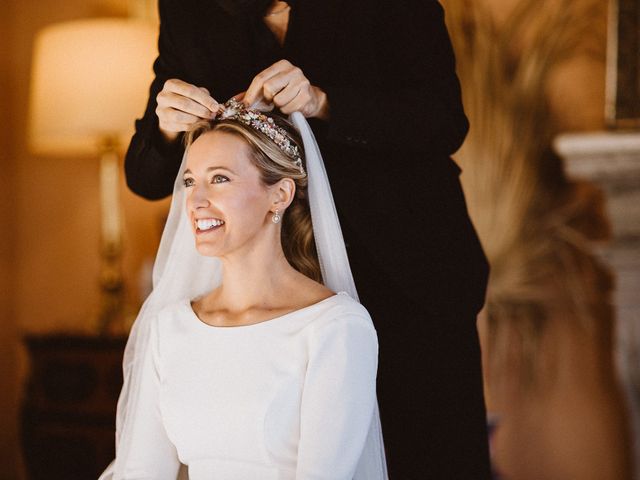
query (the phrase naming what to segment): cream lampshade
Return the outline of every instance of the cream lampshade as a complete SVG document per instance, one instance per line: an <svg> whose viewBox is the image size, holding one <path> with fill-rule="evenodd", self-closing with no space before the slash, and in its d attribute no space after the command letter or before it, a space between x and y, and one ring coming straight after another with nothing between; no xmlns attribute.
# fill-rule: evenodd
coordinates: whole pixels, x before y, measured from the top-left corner
<svg viewBox="0 0 640 480"><path fill-rule="evenodd" d="M156 41L157 32L155 27L145 22L123 19L88 19L55 24L40 31L35 42L32 76L30 114L30 147L34 153L73 155L95 153L97 144L107 137L117 139L121 145L127 145L132 132L135 119L143 113L152 77L152 63L157 54Z"/></svg>
<svg viewBox="0 0 640 480"><path fill-rule="evenodd" d="M121 215L118 195L119 175L119 152L127 145L133 130L135 119L143 113L153 75L152 64L157 54L156 41L157 29L151 24L135 20L110 18L72 21L53 25L41 30L35 39L30 100L29 125L29 147L33 153L70 156L92 154L100 157L102 268L101 274L102 300L99 329L105 332L110 329L110 325L122 315L122 278L120 266L121 246Z"/></svg>

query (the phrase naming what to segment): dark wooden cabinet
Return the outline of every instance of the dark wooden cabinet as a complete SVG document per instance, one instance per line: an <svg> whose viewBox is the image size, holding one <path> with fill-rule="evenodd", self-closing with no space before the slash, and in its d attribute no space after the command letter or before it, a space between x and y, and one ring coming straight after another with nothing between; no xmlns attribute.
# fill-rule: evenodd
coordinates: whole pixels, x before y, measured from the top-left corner
<svg viewBox="0 0 640 480"><path fill-rule="evenodd" d="M117 400L122 384L122 359L126 338L59 335L25 336L30 362L30 373L22 407L22 443L29 480L85 480L96 479L113 458L115 449L115 416Z"/></svg>

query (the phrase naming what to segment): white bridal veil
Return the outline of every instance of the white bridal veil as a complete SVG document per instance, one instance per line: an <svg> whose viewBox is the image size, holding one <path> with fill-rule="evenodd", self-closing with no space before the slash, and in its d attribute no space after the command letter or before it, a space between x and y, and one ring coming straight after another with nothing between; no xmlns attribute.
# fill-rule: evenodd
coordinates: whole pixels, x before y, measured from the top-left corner
<svg viewBox="0 0 640 480"><path fill-rule="evenodd" d="M148 343L151 320L164 307L186 298L195 298L215 288L221 282L221 268L218 259L201 256L197 253L190 224L185 213L185 191L182 180L186 154L174 185L174 193L167 222L162 237L153 272L153 291L146 300L132 328L125 350L123 363L124 383L117 406L116 432L116 458L98 480L124 480L121 474L121 466L125 464L130 450L133 407L140 392L142 363ZM308 194L315 238L324 284L333 291L344 291L357 300L357 293L348 260L345 246L329 183L320 152L311 129L302 114L294 112L289 119L299 130L303 140L308 178ZM379 413L377 405L373 413L367 439L354 476L354 480L388 480Z"/></svg>

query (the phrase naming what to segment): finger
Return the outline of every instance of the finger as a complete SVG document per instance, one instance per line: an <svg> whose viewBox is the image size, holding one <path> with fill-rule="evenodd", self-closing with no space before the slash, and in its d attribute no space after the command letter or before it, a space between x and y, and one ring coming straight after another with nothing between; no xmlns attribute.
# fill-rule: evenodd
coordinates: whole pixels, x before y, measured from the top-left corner
<svg viewBox="0 0 640 480"><path fill-rule="evenodd" d="M207 108L212 112L216 112L218 108L218 102L212 98L207 89L203 87L196 87L196 86L177 79L173 79L166 82L165 86L169 92L177 94L190 99L202 105Z"/></svg>
<svg viewBox="0 0 640 480"><path fill-rule="evenodd" d="M274 105L281 109L287 105L291 102L301 94L301 90L294 86L288 86L275 96L273 100Z"/></svg>
<svg viewBox="0 0 640 480"><path fill-rule="evenodd" d="M211 118L215 118L215 117L218 113L220 108L220 104L214 99L215 104L211 104L207 109L211 111L212 115L211 114ZM212 98L213 98L210 93L209 90L204 87L199 87L205 94Z"/></svg>
<svg viewBox="0 0 640 480"><path fill-rule="evenodd" d="M305 117L308 117L310 112L313 111L314 105L313 105L311 97L302 93L297 96L290 102L280 108L281 112L288 115L296 111L302 112Z"/></svg>
<svg viewBox="0 0 640 480"><path fill-rule="evenodd" d="M171 108L167 108L159 112L158 116L162 125L183 124L191 125L201 120L201 118L197 116L177 110Z"/></svg>
<svg viewBox="0 0 640 480"><path fill-rule="evenodd" d="M290 84L294 84L294 90L293 94L295 96L296 91L295 84L300 82L295 82L295 79L287 72L282 72L277 74L266 81L263 87L263 96L267 101L272 102L277 95L287 88ZM292 95L290 91L288 95Z"/></svg>
<svg viewBox="0 0 640 480"><path fill-rule="evenodd" d="M219 105L217 101L211 97L207 89L193 85L178 79L170 79L165 82L163 90L183 96L201 104L212 112L217 112Z"/></svg>
<svg viewBox="0 0 640 480"><path fill-rule="evenodd" d="M295 100L281 107L279 107L281 112L284 114L288 115L296 111L301 111L305 104L302 102Z"/></svg>
<svg viewBox="0 0 640 480"><path fill-rule="evenodd" d="M314 99L312 92L312 88L306 77L302 77L302 80L295 83L290 90L286 89L278 96L274 99L274 103L278 106L283 113L289 114L295 111L309 110L309 104L313 108Z"/></svg>
<svg viewBox="0 0 640 480"><path fill-rule="evenodd" d="M243 101L246 105L251 105L262 97L263 93L263 84L276 74L292 68L291 63L285 60L282 60L275 63L255 76L245 94Z"/></svg>
<svg viewBox="0 0 640 480"><path fill-rule="evenodd" d="M245 105L250 106L259 101L263 99L263 84L264 80L256 76L251 83L245 93L242 100Z"/></svg>
<svg viewBox="0 0 640 480"><path fill-rule="evenodd" d="M216 114L210 110L210 109L191 99L175 93L165 93L157 98L158 107L166 109L169 108L191 114L204 119L209 119Z"/></svg>
<svg viewBox="0 0 640 480"><path fill-rule="evenodd" d="M255 109L263 112L267 112L273 110L274 106L272 103L267 102L263 99L259 100L261 101L257 101L251 104L250 105L252 109ZM244 103L245 91L231 98L235 100Z"/></svg>
<svg viewBox="0 0 640 480"><path fill-rule="evenodd" d="M289 84L274 97L273 103L280 108L281 108L300 96L305 99L302 101L308 101L312 98L309 93L310 85L309 81L305 77L300 81Z"/></svg>

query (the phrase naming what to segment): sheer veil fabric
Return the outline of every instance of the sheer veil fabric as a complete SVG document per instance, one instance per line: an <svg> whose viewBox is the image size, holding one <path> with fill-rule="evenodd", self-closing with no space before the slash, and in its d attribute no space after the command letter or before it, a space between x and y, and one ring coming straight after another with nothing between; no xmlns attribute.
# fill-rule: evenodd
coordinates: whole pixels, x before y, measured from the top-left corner
<svg viewBox="0 0 640 480"><path fill-rule="evenodd" d="M188 219L184 212L186 195L182 180L182 173L185 167L185 155L174 185L174 191L169 214L162 237L153 272L153 290L142 307L130 333L123 359L124 384L117 404L116 433L116 457L98 480L122 480L122 466L126 465L132 442L131 433L132 415L140 392L142 364L148 346L152 319L163 308L185 298L195 298L215 288L221 281L222 270L218 259L200 256L196 249ZM305 118L298 111L289 118L300 132L303 139L308 177L308 192L315 239L324 282L327 287L336 292L345 291L354 299L358 299L332 194L320 152L314 136ZM357 480L388 480L379 412L377 406L373 413L367 439L353 478ZM187 478L182 470L180 478Z"/></svg>

